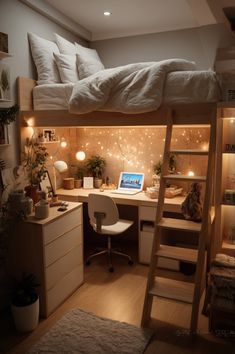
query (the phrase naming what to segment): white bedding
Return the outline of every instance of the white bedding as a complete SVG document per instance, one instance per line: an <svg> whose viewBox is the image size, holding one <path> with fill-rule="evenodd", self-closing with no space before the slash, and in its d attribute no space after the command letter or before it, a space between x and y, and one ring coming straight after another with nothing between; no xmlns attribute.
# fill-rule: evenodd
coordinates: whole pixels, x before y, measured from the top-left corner
<svg viewBox="0 0 235 354"><path fill-rule="evenodd" d="M214 102L220 100L220 92L215 73L212 71L196 71L189 70L185 71L174 71L170 72L166 75L166 79L162 86L160 97L158 99L154 108L147 109L144 106L144 111L155 109L162 103L171 104L181 102L181 103L204 102ZM34 97L34 110L67 110L74 85L72 84L46 84L46 85L35 86L33 93ZM111 99L109 103L97 108L93 108L88 103L81 105L81 113L93 110L107 110L114 111L119 109L112 106L113 103ZM85 93L86 91L86 85L91 79L87 78L79 82L79 87L85 84ZM139 88L138 90L141 94L145 91ZM95 104L99 106L101 102L95 102ZM129 112L128 113L133 112L133 106ZM137 110L140 109L138 104ZM96 74L92 76L98 76Z"/></svg>

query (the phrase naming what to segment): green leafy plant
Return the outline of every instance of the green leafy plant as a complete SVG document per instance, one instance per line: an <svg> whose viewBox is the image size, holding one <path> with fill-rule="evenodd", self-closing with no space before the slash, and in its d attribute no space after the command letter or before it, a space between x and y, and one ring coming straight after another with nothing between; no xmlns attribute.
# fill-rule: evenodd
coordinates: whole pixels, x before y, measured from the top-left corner
<svg viewBox="0 0 235 354"><path fill-rule="evenodd" d="M89 174L96 178L102 178L102 176L106 166L106 162L105 159L98 155L93 155L92 157L87 160L86 165L87 170Z"/></svg>
<svg viewBox="0 0 235 354"><path fill-rule="evenodd" d="M80 163L77 167L76 176L77 179L83 179L83 178L86 174L87 173L87 169L84 163Z"/></svg>
<svg viewBox="0 0 235 354"><path fill-rule="evenodd" d="M1 86L3 91L9 90L10 87L9 82L8 74L7 70L4 70L3 68L1 75L1 81L0 79Z"/></svg>
<svg viewBox="0 0 235 354"><path fill-rule="evenodd" d="M46 163L49 157L49 155L45 146L36 142L34 139L28 139L26 140L25 149L25 164L26 170L28 174L29 183L32 185L39 185L39 184L46 176Z"/></svg>
<svg viewBox="0 0 235 354"><path fill-rule="evenodd" d="M17 115L19 111L19 107L18 105L14 105L14 106L7 108L0 108L0 124L7 125L14 121L15 121Z"/></svg>
<svg viewBox="0 0 235 354"><path fill-rule="evenodd" d="M36 288L40 285L37 281L34 275L32 273L27 275L25 274L24 273L20 281L15 283L15 285L13 288L11 300L13 305L20 307L26 306L31 304L35 302L37 300L38 296L36 290Z"/></svg>
<svg viewBox="0 0 235 354"><path fill-rule="evenodd" d="M168 169L169 173L175 173L177 165L176 156L173 154L171 154L169 160L169 167ZM161 174L162 166L162 161L160 160L154 165L153 166L153 171L156 175L160 175Z"/></svg>

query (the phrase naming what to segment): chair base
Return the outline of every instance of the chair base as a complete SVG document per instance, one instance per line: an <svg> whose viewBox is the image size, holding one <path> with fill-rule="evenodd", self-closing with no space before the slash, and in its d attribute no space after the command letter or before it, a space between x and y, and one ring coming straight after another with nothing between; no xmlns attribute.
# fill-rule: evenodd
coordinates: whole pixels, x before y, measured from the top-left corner
<svg viewBox="0 0 235 354"><path fill-rule="evenodd" d="M88 257L86 260L86 265L90 265L91 263L91 259L95 257L100 255L107 254L108 256L108 270L113 273L114 269L112 262L112 255L115 254L128 259L128 263L129 265L133 265L133 261L131 257L125 253L121 252L111 248L111 237L108 237L108 247L96 252Z"/></svg>

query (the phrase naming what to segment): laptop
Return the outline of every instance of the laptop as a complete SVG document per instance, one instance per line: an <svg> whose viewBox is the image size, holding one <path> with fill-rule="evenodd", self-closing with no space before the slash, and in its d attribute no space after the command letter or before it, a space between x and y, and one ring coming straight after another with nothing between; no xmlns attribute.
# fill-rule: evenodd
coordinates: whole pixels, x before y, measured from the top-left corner
<svg viewBox="0 0 235 354"><path fill-rule="evenodd" d="M126 194L131 195L136 194L142 191L143 190L144 178L144 173L143 173L122 172L121 171L119 179L118 188L117 189L112 191L112 193L121 194Z"/></svg>

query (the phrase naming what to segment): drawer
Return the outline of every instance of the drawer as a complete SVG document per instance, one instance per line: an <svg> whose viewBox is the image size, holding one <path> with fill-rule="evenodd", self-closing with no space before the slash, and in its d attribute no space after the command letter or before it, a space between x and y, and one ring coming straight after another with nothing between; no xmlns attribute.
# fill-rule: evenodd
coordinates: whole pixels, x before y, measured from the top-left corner
<svg viewBox="0 0 235 354"><path fill-rule="evenodd" d="M49 265L68 253L68 252L76 246L81 245L82 245L82 226L80 225L69 231L58 238L56 240L45 246L45 266L49 266Z"/></svg>
<svg viewBox="0 0 235 354"><path fill-rule="evenodd" d="M154 207L140 206L139 209L139 220L142 220L155 221L156 215L156 208Z"/></svg>
<svg viewBox="0 0 235 354"><path fill-rule="evenodd" d="M62 279L51 289L47 292L47 316L54 310L73 293L83 282L83 264L80 264L82 265L76 267L73 271L68 274Z"/></svg>
<svg viewBox="0 0 235 354"><path fill-rule="evenodd" d="M82 208L80 207L68 213L63 215L55 221L48 224L43 227L44 244L46 244L52 241L58 237L59 236L67 232L76 226L82 224Z"/></svg>
<svg viewBox="0 0 235 354"><path fill-rule="evenodd" d="M51 288L56 285L57 282L59 281L79 265L83 264L83 248L82 243L74 248L64 256L46 268L46 288L47 290Z"/></svg>

